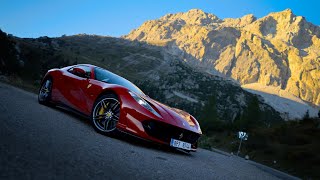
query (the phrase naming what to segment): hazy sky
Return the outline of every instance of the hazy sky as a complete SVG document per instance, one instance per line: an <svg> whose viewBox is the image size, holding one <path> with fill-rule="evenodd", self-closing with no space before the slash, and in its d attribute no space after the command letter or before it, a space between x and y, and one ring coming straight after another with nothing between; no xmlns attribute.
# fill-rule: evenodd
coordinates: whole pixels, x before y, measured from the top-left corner
<svg viewBox="0 0 320 180"><path fill-rule="evenodd" d="M206 12L215 14L220 18L230 17L235 18L248 14L254 14L257 18L262 17L274 11L281 11L287 8L291 8L296 15L304 16L309 21L320 26L320 0L113 0L37 0L1 0L0 9L0 29L8 33L21 37L30 37L49 36L51 37L60 36L64 34L69 35L81 33L105 35L116 36L120 36L128 33L133 29L139 27L144 21L158 18L168 13L184 12L194 8L199 8Z"/></svg>

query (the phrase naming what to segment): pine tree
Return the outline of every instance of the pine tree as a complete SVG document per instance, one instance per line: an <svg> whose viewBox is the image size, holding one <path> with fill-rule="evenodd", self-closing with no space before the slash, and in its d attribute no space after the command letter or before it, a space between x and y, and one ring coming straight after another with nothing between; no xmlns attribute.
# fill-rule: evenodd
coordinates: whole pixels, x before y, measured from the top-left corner
<svg viewBox="0 0 320 180"><path fill-rule="evenodd" d="M19 71L19 62L17 58L17 53L16 51L14 42L7 36L7 34L0 29L0 69L0 73L8 74L11 73L15 73Z"/></svg>
<svg viewBox="0 0 320 180"><path fill-rule="evenodd" d="M208 133L208 132L216 130L220 128L222 124L219 120L216 105L216 99L215 95L209 97L207 103L204 108L201 115L200 120L201 126L204 132Z"/></svg>
<svg viewBox="0 0 320 180"><path fill-rule="evenodd" d="M311 118L310 117L309 110L307 110L303 118L303 120L307 120Z"/></svg>
<svg viewBox="0 0 320 180"><path fill-rule="evenodd" d="M261 119L261 111L259 105L259 101L257 97L255 95L249 102L247 107L244 111L242 115L239 119L235 121L235 127L239 130L248 131L255 127L260 125L262 124Z"/></svg>

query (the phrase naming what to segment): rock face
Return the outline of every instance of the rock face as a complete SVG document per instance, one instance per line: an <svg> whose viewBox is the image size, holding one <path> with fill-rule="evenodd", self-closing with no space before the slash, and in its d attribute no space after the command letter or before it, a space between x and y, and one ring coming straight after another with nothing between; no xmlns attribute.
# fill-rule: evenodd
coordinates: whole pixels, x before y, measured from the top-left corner
<svg viewBox="0 0 320 180"><path fill-rule="evenodd" d="M270 86L279 87L304 100L320 106L320 27L306 21L304 17L294 15L290 9L285 10L281 12L273 13L257 20L253 15L247 15L241 18L233 19L229 18L220 20L217 16L195 9L185 13L169 14L162 17L160 19L148 21L138 28L132 31L122 38L146 42L153 45L162 46L170 53L194 65L210 70L216 70L227 76L236 80L241 84L259 83L266 86Z"/></svg>

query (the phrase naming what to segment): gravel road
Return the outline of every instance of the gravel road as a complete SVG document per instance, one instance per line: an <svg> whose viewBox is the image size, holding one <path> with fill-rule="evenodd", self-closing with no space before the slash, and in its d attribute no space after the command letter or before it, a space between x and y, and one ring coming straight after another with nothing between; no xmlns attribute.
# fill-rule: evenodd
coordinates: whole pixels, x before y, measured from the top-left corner
<svg viewBox="0 0 320 180"><path fill-rule="evenodd" d="M36 95L0 82L0 175L0 179L113 179L219 179L266 179L295 178L291 176L281 176L275 171L269 171L243 159L225 154L200 149L195 153L187 154L156 146L125 135L118 137L109 137L96 133L87 119L80 117L61 109L43 106L38 104Z"/></svg>

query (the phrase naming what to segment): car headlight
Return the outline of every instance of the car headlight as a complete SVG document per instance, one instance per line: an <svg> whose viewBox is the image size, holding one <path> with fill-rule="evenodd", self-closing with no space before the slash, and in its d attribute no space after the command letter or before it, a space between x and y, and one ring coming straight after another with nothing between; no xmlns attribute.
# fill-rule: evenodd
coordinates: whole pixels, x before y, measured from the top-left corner
<svg viewBox="0 0 320 180"><path fill-rule="evenodd" d="M192 116L192 117L195 121L196 124L198 128L197 128L200 134L201 133L202 135L202 131L200 126L197 120Z"/></svg>
<svg viewBox="0 0 320 180"><path fill-rule="evenodd" d="M129 91L129 93L136 101L136 102L151 112L155 115L159 117L161 117L158 112L157 112L150 106L148 102L143 99L139 96L134 93Z"/></svg>

